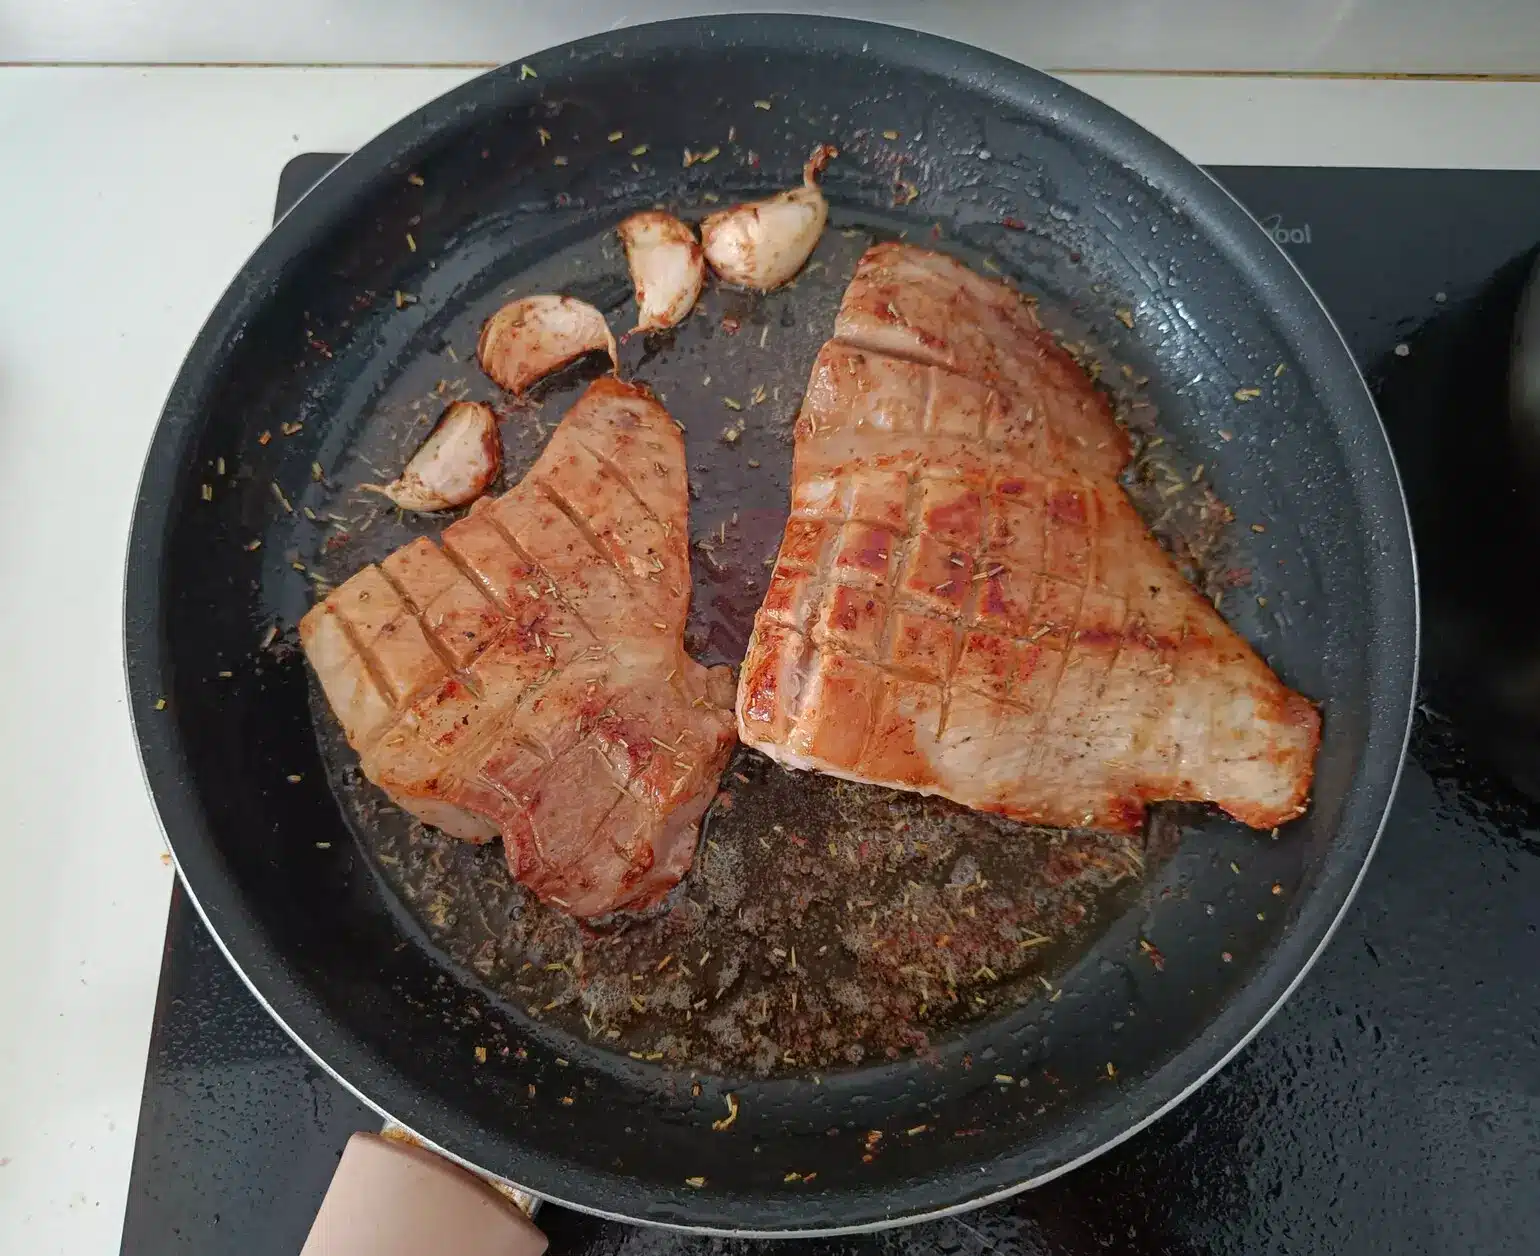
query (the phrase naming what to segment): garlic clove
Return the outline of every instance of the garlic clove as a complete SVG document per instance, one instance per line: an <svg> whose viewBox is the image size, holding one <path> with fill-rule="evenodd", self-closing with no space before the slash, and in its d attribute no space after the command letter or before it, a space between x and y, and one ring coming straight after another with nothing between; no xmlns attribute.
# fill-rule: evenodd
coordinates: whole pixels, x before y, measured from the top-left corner
<svg viewBox="0 0 1540 1256"><path fill-rule="evenodd" d="M646 332L674 327L686 317L697 300L704 284L705 268L702 249L689 225L664 211L644 211L629 216L617 228L625 249L639 312L636 331Z"/></svg>
<svg viewBox="0 0 1540 1256"><path fill-rule="evenodd" d="M818 242L827 219L827 203L816 181L831 159L839 155L834 147L825 143L814 150L803 170L803 185L764 200L741 204L705 217L701 229L705 258L724 280L763 292L787 282L802 268Z"/></svg>
<svg viewBox="0 0 1540 1256"><path fill-rule="evenodd" d="M483 403L455 402L447 407L436 427L408 463L401 476L389 485L362 484L360 488L386 496L397 506L409 511L430 512L463 506L481 495L500 471L502 452L496 417L490 407Z"/></svg>
<svg viewBox="0 0 1540 1256"><path fill-rule="evenodd" d="M618 370L617 346L603 315L590 304L565 296L539 295L520 299L502 307L484 325L477 346L478 359L487 376L517 396L536 381L589 352L607 351L613 367Z"/></svg>

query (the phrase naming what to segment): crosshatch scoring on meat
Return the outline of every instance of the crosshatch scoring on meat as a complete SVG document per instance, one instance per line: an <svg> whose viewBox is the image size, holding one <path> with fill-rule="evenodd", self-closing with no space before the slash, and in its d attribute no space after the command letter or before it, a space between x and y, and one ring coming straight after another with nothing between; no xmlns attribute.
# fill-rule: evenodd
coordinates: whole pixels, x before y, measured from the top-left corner
<svg viewBox="0 0 1540 1256"><path fill-rule="evenodd" d="M839 289L807 284L758 299L708 287L697 315L638 357L681 416L719 412L725 388L748 400L729 445L713 425L690 424L700 498L687 497L680 430L643 390L606 381L577 403L550 439L537 417L506 429L528 449L526 481L445 530L417 540L388 517L346 569L372 558L305 625L306 644L339 721L323 720L322 739L366 850L440 946L531 1017L651 1061L764 1073L847 1066L926 1047L953 1026L1059 992L1056 975L1126 910L1175 847L1189 811L1159 807L1136 828L1154 789L1108 792L1127 806L1076 810L1107 783L1063 773L1063 763L1105 752L1124 695L1144 693L1169 723L1178 679L1218 678L1181 694L1182 709L1200 725L1226 684L1246 702L1275 696L1314 728L1315 711L1281 686L1164 559L1116 484L1129 448L1084 369L1050 342L1017 295L917 249L877 249L890 262L889 289L853 287L829 344ZM684 701L704 746L731 732L729 677L685 658L675 597L691 598L684 525L698 518L693 638L709 662L739 659L757 608L758 637L801 638L797 663L760 718L785 722L787 743L756 746L786 763L850 725L854 764L821 776L781 771L752 749L699 765L658 715ZM1032 695L1053 676L1118 675L1142 658L1147 689L1104 690L1104 718L1069 737L1028 743L1036 759L1010 759L1008 729L1042 710ZM931 709L911 705L916 771L889 752L893 790L859 784L879 704L896 693L937 695ZM1229 520L1196 471L1177 462L1161 474L1213 507L1160 533L1210 581L1226 566L1209 533ZM880 680L849 706L817 705L819 659L839 657L835 669ZM696 767L674 798L648 796L628 757ZM827 232L820 260L830 277L851 275L871 235ZM771 462L795 412L756 404L748 389L792 403L817 359L796 432L796 468ZM990 795L962 795L959 753L1005 755ZM1004 786L1028 774L1065 792L1036 824ZM667 897L667 909L597 930L575 913L644 906ZM496 738L531 771L480 773ZM1112 570L1125 557L1155 573L1159 600ZM483 794L506 813L463 805L483 774L510 791ZM1308 757L1290 750L1275 779L1308 785ZM486 841L506 830L510 867L543 901L525 896ZM617 843L594 816L638 818ZM488 309L469 309L458 337L473 339ZM397 813L357 768L431 827ZM569 734L551 712L580 697ZM431 727L465 752L419 744ZM1141 596L1181 628L1139 616ZM1150 513L1162 527L1174 501L1164 491ZM923 304L953 288L941 321ZM930 780L931 736L948 750ZM1177 658L1207 639L1213 658ZM594 674L602 641L615 666ZM608 620L600 595L623 599Z"/></svg>
<svg viewBox="0 0 1540 1256"><path fill-rule="evenodd" d="M1087 376L1039 325L1027 301L943 255L892 242L866 252L814 368L797 425L791 516L740 678L737 711L742 739L788 766L941 795L969 806L1040 824L1137 832L1152 800L1207 801L1256 828L1280 825L1304 810L1321 726L1316 707L1284 685L1181 574L1147 530L1117 481L1130 456L1129 441Z"/></svg>
<svg viewBox="0 0 1540 1256"><path fill-rule="evenodd" d="M501 498L483 501L444 531L440 546L421 537L354 575L307 614L300 627L304 648L368 778L422 821L473 843L503 837L510 873L540 897L581 918L653 904L678 882L692 862L700 818L709 804L733 742L728 670L703 668L685 653L682 640L690 592L684 447L676 424L645 389L606 377L595 382L567 414L527 477Z"/></svg>

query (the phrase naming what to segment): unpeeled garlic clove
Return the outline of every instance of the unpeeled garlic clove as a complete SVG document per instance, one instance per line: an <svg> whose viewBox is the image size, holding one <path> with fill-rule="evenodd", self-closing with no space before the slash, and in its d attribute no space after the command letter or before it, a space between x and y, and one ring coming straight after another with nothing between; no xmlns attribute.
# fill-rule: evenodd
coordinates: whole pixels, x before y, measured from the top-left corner
<svg viewBox="0 0 1540 1256"><path fill-rule="evenodd" d="M703 288L705 267L702 250L690 226L666 212L654 210L632 214L617 227L625 249L639 312L636 331L647 332L676 326L690 311Z"/></svg>
<svg viewBox="0 0 1540 1256"><path fill-rule="evenodd" d="M484 325L477 346L477 357L487 376L517 396L537 380L591 351L607 351L613 367L618 369L617 346L603 315L590 304L566 296L540 295L519 299L499 309Z"/></svg>
<svg viewBox="0 0 1540 1256"><path fill-rule="evenodd" d="M481 495L499 472L502 454L496 417L490 407L482 403L454 402L446 408L438 424L409 462L399 479L387 485L363 484L360 488L386 496L397 506L409 511L430 512L463 506Z"/></svg>
<svg viewBox="0 0 1540 1256"><path fill-rule="evenodd" d="M824 143L815 150L804 167L803 185L764 200L741 204L705 217L701 230L706 259L722 278L745 287L765 291L787 282L801 269L816 246L827 219L827 203L816 181L830 160L839 154L833 146Z"/></svg>

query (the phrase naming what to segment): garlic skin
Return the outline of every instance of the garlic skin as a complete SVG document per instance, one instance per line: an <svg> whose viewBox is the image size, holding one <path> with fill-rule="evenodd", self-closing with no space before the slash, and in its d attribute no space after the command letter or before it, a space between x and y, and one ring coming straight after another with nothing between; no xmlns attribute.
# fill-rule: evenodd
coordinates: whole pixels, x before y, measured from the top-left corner
<svg viewBox="0 0 1540 1256"><path fill-rule="evenodd" d="M633 331L646 332L674 327L687 316L700 295L705 279L705 263L702 249L689 225L666 212L653 210L636 213L624 220L617 229L625 249L639 312L638 322Z"/></svg>
<svg viewBox="0 0 1540 1256"><path fill-rule="evenodd" d="M765 292L787 282L802 268L818 242L827 219L827 203L816 181L830 160L839 154L833 146L824 144L815 149L803 169L803 185L764 200L741 204L705 217L701 229L705 257L717 274L728 282Z"/></svg>
<svg viewBox="0 0 1540 1256"><path fill-rule="evenodd" d="M484 325L477 346L477 356L483 370L493 381L517 396L538 380L587 353L602 350L608 352L613 368L618 370L617 345L603 315L591 305L567 296L537 295L516 300L498 310Z"/></svg>
<svg viewBox="0 0 1540 1256"><path fill-rule="evenodd" d="M358 487L388 497L397 507L414 512L432 512L460 507L480 497L501 469L502 451L495 413L485 403L455 402L448 406L432 432L408 463L401 476L389 485L362 484Z"/></svg>

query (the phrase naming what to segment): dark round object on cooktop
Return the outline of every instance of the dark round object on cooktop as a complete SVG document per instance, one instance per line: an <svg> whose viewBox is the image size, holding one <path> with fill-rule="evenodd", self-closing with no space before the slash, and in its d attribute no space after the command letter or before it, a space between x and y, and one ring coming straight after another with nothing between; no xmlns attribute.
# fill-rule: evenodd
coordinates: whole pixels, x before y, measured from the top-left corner
<svg viewBox="0 0 1540 1256"><path fill-rule="evenodd" d="M1414 564L1397 473L1366 389L1332 324L1286 258L1217 184L1123 117L1052 79L975 49L896 29L825 18L694 19L607 33L487 74L410 116L344 163L278 224L209 317L169 397L142 479L129 557L125 635L133 714L149 781L183 879L215 936L262 1001L311 1053L370 1103L463 1159L577 1207L645 1222L766 1235L898 1224L996 1198L1062 1172L1153 1120L1223 1064L1280 1004L1330 935L1370 856L1397 779L1415 686L1417 613ZM552 1030L440 955L360 854L322 767L302 659L267 627L290 628L314 598L306 562L323 554L325 472L356 455L393 384L444 354L443 330L465 309L654 201L691 210L793 184L811 146L827 140L844 150L825 178L836 229L905 230L994 263L1144 376L1165 438L1197 465L1236 514L1249 585L1226 600L1225 612L1289 684L1324 702L1325 728L1311 810L1274 839L1211 816L1194 823L1139 897L1042 996L935 1043L930 1053L812 1077L697 1079ZM612 273L572 273L565 289L618 312L629 291L619 263ZM683 368L665 343L638 351L637 377ZM722 420L689 444L693 471ZM685 167L679 154L715 147L720 156ZM739 1108L731 1128L714 1130L731 1093ZM1151 963L1140 939L1157 942L1165 969Z"/></svg>

